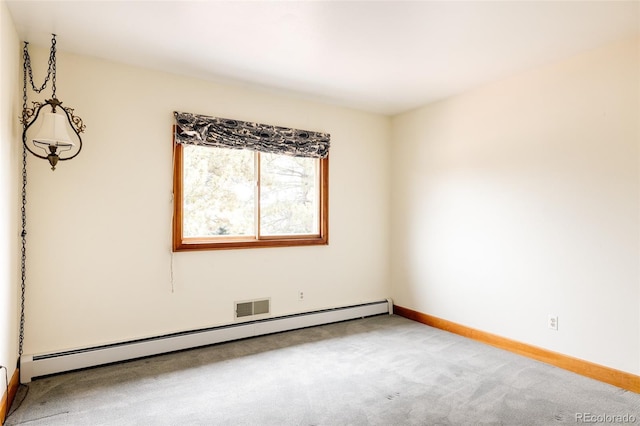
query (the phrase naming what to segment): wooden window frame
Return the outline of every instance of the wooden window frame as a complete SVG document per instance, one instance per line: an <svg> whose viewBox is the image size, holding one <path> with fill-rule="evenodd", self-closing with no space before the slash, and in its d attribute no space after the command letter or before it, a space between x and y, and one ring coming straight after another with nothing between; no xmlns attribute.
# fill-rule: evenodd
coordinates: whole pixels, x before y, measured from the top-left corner
<svg viewBox="0 0 640 426"><path fill-rule="evenodd" d="M230 237L200 238L183 237L183 154L184 146L173 141L173 207L172 248L174 252L188 251L276 247L328 245L328 227L329 198L328 194L329 182L329 162L328 157L319 160L319 179L320 183L319 192L319 235L306 235L247 237Z"/></svg>

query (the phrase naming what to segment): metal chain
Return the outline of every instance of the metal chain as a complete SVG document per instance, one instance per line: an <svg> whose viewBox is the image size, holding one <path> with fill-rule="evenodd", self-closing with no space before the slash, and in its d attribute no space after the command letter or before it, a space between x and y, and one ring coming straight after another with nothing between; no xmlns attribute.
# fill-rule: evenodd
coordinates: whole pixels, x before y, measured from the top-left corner
<svg viewBox="0 0 640 426"><path fill-rule="evenodd" d="M48 64L48 68L46 77L42 85L38 89L34 83L30 57L27 48L29 42L25 42L24 53L25 69L27 69L32 90L38 93L42 92L46 87L49 80L52 79L52 97L56 99L56 35L52 34L50 53ZM26 85L26 75L25 77L25 87Z"/></svg>
<svg viewBox="0 0 640 426"><path fill-rule="evenodd" d="M49 63L49 68L52 74L52 98L56 99L56 38L55 40L56 35L52 34L52 43L50 52Z"/></svg>
<svg viewBox="0 0 640 426"><path fill-rule="evenodd" d="M22 162L22 193L21 216L22 220L21 245L21 306L20 315L19 338L19 358L23 353L25 314L25 301L26 279L26 196L27 174L26 166L27 164L27 153L26 148L23 143ZM27 107L28 98L27 97L27 70L31 70L30 61L27 48L28 43L25 42L23 53L23 114ZM23 121L23 131L25 130L27 123Z"/></svg>
<svg viewBox="0 0 640 426"><path fill-rule="evenodd" d="M27 165L27 151L23 144L22 167L22 202L21 213L22 221L21 244L21 305L20 318L19 341L19 356L21 356L23 352L24 335L25 313L26 268L26 205Z"/></svg>

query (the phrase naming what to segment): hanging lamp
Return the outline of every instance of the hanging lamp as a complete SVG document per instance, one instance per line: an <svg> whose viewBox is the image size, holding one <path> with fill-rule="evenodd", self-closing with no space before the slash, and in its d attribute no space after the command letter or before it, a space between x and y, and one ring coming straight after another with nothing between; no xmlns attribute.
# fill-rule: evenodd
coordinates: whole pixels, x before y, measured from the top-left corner
<svg viewBox="0 0 640 426"><path fill-rule="evenodd" d="M23 58L24 62L23 73L23 109L21 122L23 126L23 132L22 136L23 144L27 151L39 158L48 160L53 171L59 161L65 161L76 157L82 149L82 140L80 135L85 129L82 119L74 114L74 109L62 106L62 102L56 98L56 35L53 33L51 44L47 75L41 87L37 88L34 84L30 57L28 51L28 42L24 42ZM27 108L27 78L30 82L32 90L39 94L45 87L50 79L52 83L52 98L47 100L43 103L39 102L32 102L32 108Z"/></svg>

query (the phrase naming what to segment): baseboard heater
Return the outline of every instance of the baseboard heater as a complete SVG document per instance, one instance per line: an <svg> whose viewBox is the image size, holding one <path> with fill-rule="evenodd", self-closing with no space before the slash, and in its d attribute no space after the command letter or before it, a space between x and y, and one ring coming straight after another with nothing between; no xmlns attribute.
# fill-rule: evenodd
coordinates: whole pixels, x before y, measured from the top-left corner
<svg viewBox="0 0 640 426"><path fill-rule="evenodd" d="M236 340L320 325L377 315L394 313L391 299L387 300L276 317L267 318L184 332L112 344L48 354L32 355L22 355L20 359L20 383L28 383L34 378L64 372L156 355Z"/></svg>

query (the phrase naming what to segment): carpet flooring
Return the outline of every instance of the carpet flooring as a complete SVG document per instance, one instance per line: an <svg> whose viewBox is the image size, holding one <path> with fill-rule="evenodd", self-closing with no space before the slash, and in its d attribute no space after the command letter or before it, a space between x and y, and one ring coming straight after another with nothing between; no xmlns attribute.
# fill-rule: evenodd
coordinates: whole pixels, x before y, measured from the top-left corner
<svg viewBox="0 0 640 426"><path fill-rule="evenodd" d="M547 425L588 423L613 424L640 424L640 395L396 316L381 315L373 317L265 336L38 379L20 391L5 425L410 425Z"/></svg>

